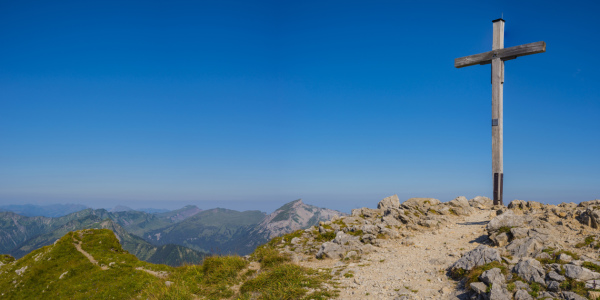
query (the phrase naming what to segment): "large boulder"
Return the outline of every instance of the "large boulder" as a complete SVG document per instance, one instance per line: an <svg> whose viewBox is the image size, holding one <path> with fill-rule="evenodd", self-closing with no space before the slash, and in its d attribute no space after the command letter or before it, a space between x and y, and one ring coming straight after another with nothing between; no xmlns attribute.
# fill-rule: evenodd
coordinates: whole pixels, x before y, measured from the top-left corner
<svg viewBox="0 0 600 300"><path fill-rule="evenodd" d="M489 296L488 296L490 300L512 300L512 293L509 292L504 285L498 285L494 284L493 286L492 284L491 290Z"/></svg>
<svg viewBox="0 0 600 300"><path fill-rule="evenodd" d="M460 215L469 215L473 213L473 209L466 198L464 196L460 196L448 202L448 205L451 206L451 209L455 214Z"/></svg>
<svg viewBox="0 0 600 300"><path fill-rule="evenodd" d="M510 252L512 256L519 257L535 257L544 249L544 245L540 238L536 237L527 237L529 238L515 239L505 248Z"/></svg>
<svg viewBox="0 0 600 300"><path fill-rule="evenodd" d="M483 265L496 261L502 261L498 250L484 245L481 245L476 248L468 252L451 266L449 270L455 270L462 269L468 271L475 267Z"/></svg>
<svg viewBox="0 0 600 300"><path fill-rule="evenodd" d="M481 196L476 196L476 197L468 201L470 206L474 208L485 209L491 209L493 206L493 202L494 201L489 198Z"/></svg>
<svg viewBox="0 0 600 300"><path fill-rule="evenodd" d="M518 289L514 295L514 299L517 300L533 300L533 298L527 291L520 289L519 290Z"/></svg>
<svg viewBox="0 0 600 300"><path fill-rule="evenodd" d="M539 261L535 259L525 257L520 260L513 268L513 272L517 274L520 277L526 280L530 283L535 282L545 286L544 276L545 278L545 272Z"/></svg>
<svg viewBox="0 0 600 300"><path fill-rule="evenodd" d="M512 200L508 205L507 207L510 209L521 209L521 210L526 208L526 201L522 200Z"/></svg>
<svg viewBox="0 0 600 300"><path fill-rule="evenodd" d="M586 208L591 207L594 209L600 209L600 199L594 199L596 200L584 201L580 203L579 203L578 207L584 207Z"/></svg>
<svg viewBox="0 0 600 300"><path fill-rule="evenodd" d="M481 274L479 278L480 280L489 285L491 284L496 285L501 285L505 283L505 278L500 269L498 268L493 268L491 269L486 271Z"/></svg>
<svg viewBox="0 0 600 300"><path fill-rule="evenodd" d="M389 208L398 209L400 205L399 199L397 195L396 194L385 198L378 203L378 209L380 209L384 210Z"/></svg>
<svg viewBox="0 0 600 300"><path fill-rule="evenodd" d="M502 228L510 229L516 227L525 227L523 226L532 227L540 227L540 222L530 216L526 215L517 215L511 210L507 210L500 215L494 218L487 224L486 228L488 233L492 234L496 232Z"/></svg>
<svg viewBox="0 0 600 300"><path fill-rule="evenodd" d="M591 280L600 279L600 273L594 272L586 268L579 266L571 264L564 264L563 267L565 271L565 276L569 278L581 281L586 281Z"/></svg>
<svg viewBox="0 0 600 300"><path fill-rule="evenodd" d="M354 217L369 218L373 218L379 216L383 214L383 210L379 209L372 209L363 207L363 208L356 209L352 209L351 214Z"/></svg>
<svg viewBox="0 0 600 300"><path fill-rule="evenodd" d="M329 258L338 259L343 257L344 253L344 252L343 248L339 245L335 243L331 242L326 242L321 245L321 247L316 256L318 259Z"/></svg>
<svg viewBox="0 0 600 300"><path fill-rule="evenodd" d="M596 229L600 227L600 209L595 209L595 207L593 206L588 206L584 212L580 215L579 219L582 224L589 226Z"/></svg>
<svg viewBox="0 0 600 300"><path fill-rule="evenodd" d="M438 199L432 198L410 198L401 204L401 208L402 207L406 209L417 209L423 211L427 211L431 206L435 206L441 203Z"/></svg>
<svg viewBox="0 0 600 300"><path fill-rule="evenodd" d="M562 299L569 300L587 300L587 298L581 296L573 292L568 291L564 291L561 293Z"/></svg>

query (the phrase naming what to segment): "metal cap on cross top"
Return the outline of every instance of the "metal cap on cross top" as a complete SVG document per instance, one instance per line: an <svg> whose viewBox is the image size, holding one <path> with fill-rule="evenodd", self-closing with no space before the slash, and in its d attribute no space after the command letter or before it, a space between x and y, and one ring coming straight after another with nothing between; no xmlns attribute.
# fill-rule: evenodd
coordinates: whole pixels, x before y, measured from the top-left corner
<svg viewBox="0 0 600 300"><path fill-rule="evenodd" d="M475 65L492 64L492 155L493 201L494 205L503 205L503 102L504 62L522 56L545 52L546 45L543 41L506 48L504 48L504 30L505 20L501 18L493 21L493 36L492 51L468 56L455 59L455 67L460 68Z"/></svg>

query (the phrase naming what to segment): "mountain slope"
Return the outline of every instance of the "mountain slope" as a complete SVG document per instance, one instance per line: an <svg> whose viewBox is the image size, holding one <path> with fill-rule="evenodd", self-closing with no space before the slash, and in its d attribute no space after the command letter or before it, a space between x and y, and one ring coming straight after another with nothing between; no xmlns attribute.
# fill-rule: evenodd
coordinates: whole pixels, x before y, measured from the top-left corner
<svg viewBox="0 0 600 300"><path fill-rule="evenodd" d="M209 210L202 211L183 221L168 227L147 233L144 238L157 245L170 244L182 245L193 249L199 251L223 254L226 253L237 253L235 247L237 246L236 241L242 238L249 228L258 224L264 219L265 215L259 211L248 211L240 212L227 209L218 208Z"/></svg>
<svg viewBox="0 0 600 300"><path fill-rule="evenodd" d="M196 206L192 205L188 205L183 208L171 211L160 213L154 213L159 218L165 220L172 223L176 223L184 220L202 211Z"/></svg>
<svg viewBox="0 0 600 300"><path fill-rule="evenodd" d="M269 240L275 237L301 229L307 228L316 225L321 221L326 221L330 219L334 216L342 216L347 215L341 212L325 208L321 208L303 203L301 199L299 199L284 205L269 215L260 223L255 232L259 235L264 235Z"/></svg>
<svg viewBox="0 0 600 300"><path fill-rule="evenodd" d="M300 229L304 229L329 219L335 215L342 216L346 214L336 211L304 204L300 199L286 204L267 216L259 211L250 211L240 212L224 209L215 209L203 211L184 221L165 228L153 231L147 233L144 238L154 244L164 244L169 243L181 245L200 251L207 251L211 253L224 254L234 253L240 255L251 253L256 247L267 242L272 238Z"/></svg>
<svg viewBox="0 0 600 300"><path fill-rule="evenodd" d="M300 229L304 229L318 224L319 222L328 220L335 216L345 216L346 214L341 212L329 209L321 208L303 203L301 199L297 199L284 205L270 214L257 225L246 232L238 242L238 248L244 250L239 254L245 254L253 251L256 247L265 243L275 237L290 233Z"/></svg>
<svg viewBox="0 0 600 300"><path fill-rule="evenodd" d="M110 219L101 220L99 216L89 215L82 218L73 220L62 226L50 232L36 236L37 237L27 240L9 253L17 259L36 249L52 244L57 240L66 234L71 231L86 229L109 229L113 231L123 248L141 260L146 261L174 266L178 266L187 263L193 264L201 262L206 254L178 245L165 245L158 247L151 244L139 237L129 233L119 225ZM173 250L173 254L168 252Z"/></svg>
<svg viewBox="0 0 600 300"><path fill-rule="evenodd" d="M86 209L58 218L34 217L21 216L10 212L0 212L0 253L9 253L18 259L35 249L51 244L69 231L91 228L107 228L113 230L123 242L123 247L143 260L172 265L180 265L184 263L199 263L206 254L179 246L175 247L162 245L158 247L153 245L131 233L143 234L147 230L156 230L173 224L168 218L162 218L147 213L135 211L128 211L111 213L103 209ZM114 220L110 222L102 222L107 219ZM167 251L176 251L169 255Z"/></svg>

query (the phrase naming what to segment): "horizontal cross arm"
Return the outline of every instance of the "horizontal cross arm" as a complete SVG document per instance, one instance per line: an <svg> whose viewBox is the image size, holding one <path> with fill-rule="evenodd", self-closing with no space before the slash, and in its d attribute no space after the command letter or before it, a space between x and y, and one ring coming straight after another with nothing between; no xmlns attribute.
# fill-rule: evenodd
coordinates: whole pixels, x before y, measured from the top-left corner
<svg viewBox="0 0 600 300"><path fill-rule="evenodd" d="M455 67L460 68L474 65L479 64L486 64L491 63L492 59L496 58L500 58L504 60L514 59L516 57L528 55L545 52L546 46L545 42L541 41L539 42L531 43L507 48L495 50L483 53L468 56L455 59Z"/></svg>

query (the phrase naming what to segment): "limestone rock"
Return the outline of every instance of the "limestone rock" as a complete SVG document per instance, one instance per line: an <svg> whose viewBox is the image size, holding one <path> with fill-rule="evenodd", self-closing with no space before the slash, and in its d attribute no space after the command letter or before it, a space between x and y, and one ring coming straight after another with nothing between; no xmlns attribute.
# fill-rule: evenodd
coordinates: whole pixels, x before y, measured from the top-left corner
<svg viewBox="0 0 600 300"><path fill-rule="evenodd" d="M378 203L378 209L380 209L384 210L388 208L393 208L398 209L400 206L400 204L398 196L396 194L385 198Z"/></svg>
<svg viewBox="0 0 600 300"><path fill-rule="evenodd" d="M581 223L596 229L600 227L600 210L595 208L597 207L600 208L600 206L596 206L592 207L588 207L584 213L579 218Z"/></svg>
<svg viewBox="0 0 600 300"><path fill-rule="evenodd" d="M498 250L484 245L481 245L476 248L468 252L451 266L451 270L455 270L459 269L470 270L475 267L479 266L496 261L502 261Z"/></svg>
<svg viewBox="0 0 600 300"><path fill-rule="evenodd" d="M556 281L550 281L547 286L547 289L552 292L559 292L560 290L560 283Z"/></svg>
<svg viewBox="0 0 600 300"><path fill-rule="evenodd" d="M463 196L460 196L448 202L448 205L452 207L451 209L458 215L469 215L473 213L473 209L470 205L467 199Z"/></svg>
<svg viewBox="0 0 600 300"><path fill-rule="evenodd" d="M512 256L521 257L534 257L538 254L544 249L544 245L540 242L538 238L534 237L528 237L530 238L517 239L513 241L505 248L510 252Z"/></svg>
<svg viewBox="0 0 600 300"><path fill-rule="evenodd" d="M502 285L498 285L494 284L491 289L489 296L488 296L490 300L512 300L512 296L510 292Z"/></svg>
<svg viewBox="0 0 600 300"><path fill-rule="evenodd" d="M513 238L513 239L517 239L524 238L528 236L528 233L529 229L520 227L510 228L510 232Z"/></svg>
<svg viewBox="0 0 600 300"><path fill-rule="evenodd" d="M579 266L571 264L565 264L567 265L563 265L563 267L565 271L565 275L566 277L582 281L592 280L596 279L600 279L600 273L594 272L586 268Z"/></svg>
<svg viewBox="0 0 600 300"><path fill-rule="evenodd" d="M573 292L568 291L564 291L561 293L562 299L569 300L585 300L587 299Z"/></svg>
<svg viewBox="0 0 600 300"><path fill-rule="evenodd" d="M500 286L501 285L505 283L505 278L500 269L498 268L493 268L484 272L479 276L480 280L489 285L491 284Z"/></svg>
<svg viewBox="0 0 600 300"><path fill-rule="evenodd" d="M470 206L474 208L485 209L491 209L493 206L493 201L489 198L480 196L476 196L476 197L468 201Z"/></svg>
<svg viewBox="0 0 600 300"><path fill-rule="evenodd" d="M591 207L595 207L600 208L600 199L597 199L593 200L580 202L580 204L576 206L580 207L584 207L586 208Z"/></svg>
<svg viewBox="0 0 600 300"><path fill-rule="evenodd" d="M432 198L410 198L401 204L401 207L408 209L419 209L422 211L427 211L428 207L435 206L441 203L438 199Z"/></svg>
<svg viewBox="0 0 600 300"><path fill-rule="evenodd" d="M586 288L593 289L599 289L600 287L600 280L587 280L585 284Z"/></svg>
<svg viewBox="0 0 600 300"><path fill-rule="evenodd" d="M545 252L542 252L538 254L534 257L537 259L545 259L549 260L552 259L551 255Z"/></svg>
<svg viewBox="0 0 600 300"><path fill-rule="evenodd" d="M513 272L530 283L532 282L536 282L540 284L545 285L544 276L545 278L545 272L541 265L541 263L535 259L525 257L520 260L513 268Z"/></svg>
<svg viewBox="0 0 600 300"><path fill-rule="evenodd" d="M561 282L567 279L563 276L554 271L550 271L547 276L550 280Z"/></svg>
<svg viewBox="0 0 600 300"><path fill-rule="evenodd" d="M514 200L510 202L507 207L510 209L521 209L521 210L526 208L526 201L522 200Z"/></svg>
<svg viewBox="0 0 600 300"><path fill-rule="evenodd" d="M521 281L515 281L514 284L515 284L515 288L517 289L521 289L529 291L530 289L528 284Z"/></svg>
<svg viewBox="0 0 600 300"><path fill-rule="evenodd" d="M493 241L495 245L501 247L506 246L509 242L509 237L506 233L502 233L500 234L491 236L490 239Z"/></svg>
<svg viewBox="0 0 600 300"><path fill-rule="evenodd" d="M320 259L325 258L340 258L344 255L343 250L338 244L331 242L326 242L322 244L320 249L317 254L316 257Z"/></svg>
<svg viewBox="0 0 600 300"><path fill-rule="evenodd" d="M537 225L535 220L531 216L521 215L517 215L511 210L509 210L494 218L490 221L486 227L487 231L491 233L498 231L500 228L505 227L509 228L518 227L523 227L527 225L533 225L534 228Z"/></svg>
<svg viewBox="0 0 600 300"><path fill-rule="evenodd" d="M518 289L514 295L514 299L517 300L533 300L533 299L529 293L524 290L520 290L522 289L519 290Z"/></svg>
<svg viewBox="0 0 600 300"><path fill-rule="evenodd" d="M571 256L564 253L561 253L558 258L561 261L567 262L567 263L572 261L574 259Z"/></svg>
<svg viewBox="0 0 600 300"><path fill-rule="evenodd" d="M487 285L485 283L479 282L472 282L470 285L471 289L476 293L482 295L480 294L485 294L487 289Z"/></svg>

